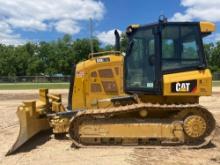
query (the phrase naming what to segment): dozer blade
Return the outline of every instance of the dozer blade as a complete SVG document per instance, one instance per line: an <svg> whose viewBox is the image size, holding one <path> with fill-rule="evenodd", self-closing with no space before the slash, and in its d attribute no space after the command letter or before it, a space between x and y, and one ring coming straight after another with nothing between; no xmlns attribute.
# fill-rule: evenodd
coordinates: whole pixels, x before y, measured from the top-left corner
<svg viewBox="0 0 220 165"><path fill-rule="evenodd" d="M23 102L23 104L17 108L17 115L19 119L20 127L20 129L18 137L16 141L6 155L9 155L13 153L17 150L26 142L32 137L41 131L49 129L49 123L46 117L41 117L37 111L36 110L36 102L34 101L31 101L27 102Z"/></svg>

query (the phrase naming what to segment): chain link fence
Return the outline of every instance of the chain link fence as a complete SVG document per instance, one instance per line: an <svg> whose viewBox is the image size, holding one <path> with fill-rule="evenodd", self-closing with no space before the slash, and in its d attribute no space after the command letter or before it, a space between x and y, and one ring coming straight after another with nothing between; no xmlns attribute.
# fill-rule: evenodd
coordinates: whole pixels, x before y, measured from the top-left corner
<svg viewBox="0 0 220 165"><path fill-rule="evenodd" d="M0 76L0 83L64 83L69 82L70 78L70 76L18 76L12 77Z"/></svg>
<svg viewBox="0 0 220 165"><path fill-rule="evenodd" d="M215 72L217 73L213 73L213 80L216 81L220 81L220 72Z"/></svg>
<svg viewBox="0 0 220 165"><path fill-rule="evenodd" d="M12 77L0 76L0 83L68 83L70 79L70 76L18 76ZM217 73L213 73L213 80L216 81L220 81L220 72L215 72Z"/></svg>

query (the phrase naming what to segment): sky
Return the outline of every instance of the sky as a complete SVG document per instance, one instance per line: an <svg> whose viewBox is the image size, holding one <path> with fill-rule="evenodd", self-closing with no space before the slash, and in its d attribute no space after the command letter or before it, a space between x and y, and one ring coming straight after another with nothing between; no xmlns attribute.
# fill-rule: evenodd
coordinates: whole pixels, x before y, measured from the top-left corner
<svg viewBox="0 0 220 165"><path fill-rule="evenodd" d="M215 42L220 40L220 28L217 27L220 25L220 0L0 0L0 43L8 45L20 45L29 42L51 41L63 37L64 34L70 34L73 38L73 39L89 37L89 19L92 18L93 22L93 36L98 38L102 44L114 44L114 31L116 28L120 32L125 31L126 27L131 24L146 24L158 21L159 15L164 14L168 19L168 21L210 21L216 23L217 28L216 32L209 36L206 42Z"/></svg>

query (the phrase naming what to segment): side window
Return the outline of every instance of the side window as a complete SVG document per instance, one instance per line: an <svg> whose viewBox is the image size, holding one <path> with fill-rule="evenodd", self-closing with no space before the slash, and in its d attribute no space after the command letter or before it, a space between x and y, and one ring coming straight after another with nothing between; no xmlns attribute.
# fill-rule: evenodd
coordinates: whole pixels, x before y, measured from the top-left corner
<svg viewBox="0 0 220 165"><path fill-rule="evenodd" d="M179 27L177 26L167 26L163 29L162 34L162 70L169 70L180 67L179 66L179 64L181 59L179 58L178 57L178 49L177 44L179 40Z"/></svg>
<svg viewBox="0 0 220 165"><path fill-rule="evenodd" d="M185 25L180 25L176 26L168 25L163 29L162 36L162 70L168 70L185 68L194 67L198 66L200 62L199 55L199 50L200 48L198 43L199 39L198 32L199 28L195 25L189 25L183 26Z"/></svg>
<svg viewBox="0 0 220 165"><path fill-rule="evenodd" d="M191 42L185 42L183 43L183 47L182 58L185 59L196 59L200 58L198 56L197 50L196 43L195 41Z"/></svg>
<svg viewBox="0 0 220 165"><path fill-rule="evenodd" d="M193 60L193 59L198 60L199 58L199 56L196 36L195 29L194 27L194 29L189 27L182 27L181 30L182 46L182 58L186 60L188 59L189 61L190 59Z"/></svg>
<svg viewBox="0 0 220 165"><path fill-rule="evenodd" d="M174 43L173 39L165 39L161 42L163 42L162 47L162 52L164 52L163 60L164 59L174 58L175 57L174 48Z"/></svg>

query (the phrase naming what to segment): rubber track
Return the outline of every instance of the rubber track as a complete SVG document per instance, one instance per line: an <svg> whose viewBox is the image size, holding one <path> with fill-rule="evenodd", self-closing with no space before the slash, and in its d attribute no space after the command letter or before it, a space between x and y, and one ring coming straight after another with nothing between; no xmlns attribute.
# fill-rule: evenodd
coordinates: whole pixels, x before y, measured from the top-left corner
<svg viewBox="0 0 220 165"><path fill-rule="evenodd" d="M83 111L79 111L70 121L70 125L69 132L70 136L73 141L73 145L71 146L74 146L78 148L89 148L87 147L98 148L102 147L104 146L96 145L84 145L78 142L79 140L78 130L81 122L91 119L91 117L102 116L104 116L103 115L107 117L112 115L116 115L122 113L126 113L138 111L142 109L150 110L154 109L155 110L162 110L166 111L167 110L172 111L170 110L183 112L184 110L195 109L202 114L207 116L208 121L210 128L211 126L210 131L208 135L202 143L196 145L194 144L192 145L188 144L174 145L166 146L168 145L163 146L163 145L159 146L145 145L139 145L134 148L174 148L174 147L187 149L191 148L192 149L201 148L209 144L213 138L215 133L215 119L214 119L212 114L204 107L198 104L183 104L177 105L173 104L169 105L165 104L161 105L160 104L142 103L138 103L140 104L135 104L124 106L110 108L96 109ZM123 144L118 146L123 146L124 148Z"/></svg>

